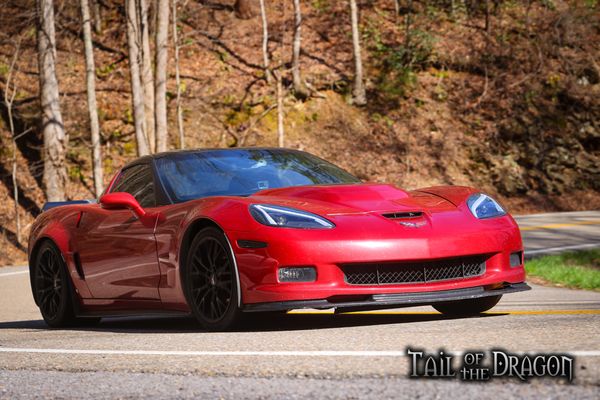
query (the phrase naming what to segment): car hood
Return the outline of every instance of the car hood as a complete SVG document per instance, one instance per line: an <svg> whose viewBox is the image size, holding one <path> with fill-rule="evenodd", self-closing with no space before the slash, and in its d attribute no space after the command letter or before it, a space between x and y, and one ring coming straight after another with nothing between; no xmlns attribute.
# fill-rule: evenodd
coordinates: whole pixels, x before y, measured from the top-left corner
<svg viewBox="0 0 600 400"><path fill-rule="evenodd" d="M297 208L323 215L361 214L375 212L402 212L419 211L423 212L448 211L456 210L456 205L438 195L419 191L409 192L388 184L351 184L349 185L323 185L290 187L264 190L256 193L248 198L254 203L265 203Z"/></svg>

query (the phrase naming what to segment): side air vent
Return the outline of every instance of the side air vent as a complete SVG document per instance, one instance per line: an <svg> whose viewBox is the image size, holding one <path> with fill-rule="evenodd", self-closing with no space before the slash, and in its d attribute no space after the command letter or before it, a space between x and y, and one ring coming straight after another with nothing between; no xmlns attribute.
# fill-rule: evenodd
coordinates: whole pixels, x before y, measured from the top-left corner
<svg viewBox="0 0 600 400"><path fill-rule="evenodd" d="M386 213L381 215L384 217L390 219L408 219L419 218L423 216L423 212L417 211L412 211L410 212L400 212Z"/></svg>
<svg viewBox="0 0 600 400"><path fill-rule="evenodd" d="M73 257L76 270L80 279L85 279L85 277L82 266L80 256L78 252L77 252L73 254Z"/></svg>

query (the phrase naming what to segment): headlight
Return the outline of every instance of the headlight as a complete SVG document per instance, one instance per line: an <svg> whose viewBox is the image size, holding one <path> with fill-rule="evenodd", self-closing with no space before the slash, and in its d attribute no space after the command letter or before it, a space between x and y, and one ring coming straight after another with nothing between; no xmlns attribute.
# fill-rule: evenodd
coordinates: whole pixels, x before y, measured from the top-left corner
<svg viewBox="0 0 600 400"><path fill-rule="evenodd" d="M474 216L479 219L483 219L497 217L505 215L507 213L493 198L481 193L470 195L467 201L467 205Z"/></svg>
<svg viewBox="0 0 600 400"><path fill-rule="evenodd" d="M250 212L254 219L260 223L269 226L308 229L324 229L333 228L335 225L329 221L317 215L308 212L295 209L271 205L260 205L256 204L250 206Z"/></svg>

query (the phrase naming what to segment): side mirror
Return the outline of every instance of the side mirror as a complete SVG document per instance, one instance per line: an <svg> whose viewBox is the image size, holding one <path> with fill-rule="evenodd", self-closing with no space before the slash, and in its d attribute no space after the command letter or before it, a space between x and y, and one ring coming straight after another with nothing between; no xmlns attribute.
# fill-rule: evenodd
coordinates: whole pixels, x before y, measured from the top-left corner
<svg viewBox="0 0 600 400"><path fill-rule="evenodd" d="M125 192L116 192L114 193L110 193L103 195L100 199L100 204L104 207L110 209L128 209L132 210L135 215L141 220L143 220L147 213L140 205L133 195Z"/></svg>

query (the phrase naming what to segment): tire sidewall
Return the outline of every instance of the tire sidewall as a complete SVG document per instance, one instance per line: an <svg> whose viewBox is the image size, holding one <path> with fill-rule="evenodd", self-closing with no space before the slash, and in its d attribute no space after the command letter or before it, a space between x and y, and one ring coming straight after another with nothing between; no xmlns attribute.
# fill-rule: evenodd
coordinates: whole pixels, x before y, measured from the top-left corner
<svg viewBox="0 0 600 400"><path fill-rule="evenodd" d="M444 314L449 315L462 316L477 315L487 311L494 307L501 299L502 295L498 295L496 296L490 296L473 299L462 300L440 303L432 305L436 310Z"/></svg>

